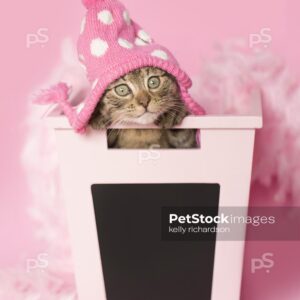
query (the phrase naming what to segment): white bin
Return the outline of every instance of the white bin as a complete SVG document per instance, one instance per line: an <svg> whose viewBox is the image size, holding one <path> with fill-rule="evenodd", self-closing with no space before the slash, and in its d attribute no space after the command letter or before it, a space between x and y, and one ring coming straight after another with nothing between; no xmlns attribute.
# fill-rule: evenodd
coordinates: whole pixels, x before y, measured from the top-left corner
<svg viewBox="0 0 300 300"><path fill-rule="evenodd" d="M241 116L213 116L187 117L180 128L194 128L201 129L201 148L189 150L155 150L148 152L137 150L123 150L107 149L106 131L96 132L91 130L85 135L78 135L72 129L64 116L47 116L47 122L55 130L58 146L62 182L68 215L79 300L108 300L106 294L95 218L94 207L91 192L91 185L97 183L101 184L178 183L217 183L221 186L219 203L220 207L247 207L248 203L251 176L255 130L262 127L261 101L258 96L248 114ZM240 289L242 273L244 246L244 241L219 241L217 236L213 273L211 300L238 300L240 296Z"/></svg>

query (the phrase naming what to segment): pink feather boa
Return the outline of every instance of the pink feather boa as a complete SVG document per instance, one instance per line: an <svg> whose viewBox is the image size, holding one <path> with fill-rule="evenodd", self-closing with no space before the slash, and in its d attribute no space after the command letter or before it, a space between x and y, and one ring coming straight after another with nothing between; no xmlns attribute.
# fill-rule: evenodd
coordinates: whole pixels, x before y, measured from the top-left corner
<svg viewBox="0 0 300 300"><path fill-rule="evenodd" d="M257 133L254 155L254 161L252 182L253 186L252 191L253 199L256 195L256 187L260 186L271 192L265 202L275 201L279 204L297 204L300 193L300 183L298 179L300 174L300 162L299 158L300 148L300 81L292 75L283 61L271 53L266 51L254 53L249 48L247 43L242 41L235 41L218 48L215 57L206 63L198 77L196 86L194 90L194 96L200 100L208 114L243 114L247 109L253 90L260 91L263 96L264 128Z"/></svg>

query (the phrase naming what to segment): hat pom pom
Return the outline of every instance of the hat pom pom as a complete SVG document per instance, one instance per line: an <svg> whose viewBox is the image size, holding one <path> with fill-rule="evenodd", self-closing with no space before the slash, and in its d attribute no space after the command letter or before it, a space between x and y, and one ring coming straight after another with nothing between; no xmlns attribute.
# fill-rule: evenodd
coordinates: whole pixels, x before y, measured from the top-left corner
<svg viewBox="0 0 300 300"><path fill-rule="evenodd" d="M83 3L86 8L88 9L95 5L96 4L98 0L82 0Z"/></svg>

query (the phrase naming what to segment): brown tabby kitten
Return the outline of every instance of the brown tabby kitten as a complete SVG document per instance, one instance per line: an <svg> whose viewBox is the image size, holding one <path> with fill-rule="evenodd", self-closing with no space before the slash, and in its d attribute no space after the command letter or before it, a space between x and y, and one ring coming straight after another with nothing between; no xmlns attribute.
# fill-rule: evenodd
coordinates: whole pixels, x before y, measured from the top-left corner
<svg viewBox="0 0 300 300"><path fill-rule="evenodd" d="M109 130L108 141L110 148L140 149L149 148L197 148L196 131L188 129L184 130L169 129L176 125L180 124L184 118L188 113L180 96L180 92L179 87L175 78L166 72L160 69L151 67L145 67L132 72L115 81L109 86L94 112L89 123L91 127L97 130L105 128L114 125L139 124L146 125L155 124L164 129L135 129Z"/></svg>

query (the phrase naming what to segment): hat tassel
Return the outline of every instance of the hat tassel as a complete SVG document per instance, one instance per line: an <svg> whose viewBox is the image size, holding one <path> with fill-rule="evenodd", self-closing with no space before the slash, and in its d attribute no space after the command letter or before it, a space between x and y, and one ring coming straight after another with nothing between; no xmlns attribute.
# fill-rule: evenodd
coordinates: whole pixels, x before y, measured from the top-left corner
<svg viewBox="0 0 300 300"><path fill-rule="evenodd" d="M46 105L53 104L58 104L61 108L63 112L68 118L71 125L73 125L74 122L77 116L76 112L68 100L69 98L70 87L66 84L62 82L48 89L42 90L39 95L35 98L33 102L36 104Z"/></svg>

